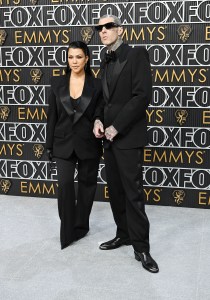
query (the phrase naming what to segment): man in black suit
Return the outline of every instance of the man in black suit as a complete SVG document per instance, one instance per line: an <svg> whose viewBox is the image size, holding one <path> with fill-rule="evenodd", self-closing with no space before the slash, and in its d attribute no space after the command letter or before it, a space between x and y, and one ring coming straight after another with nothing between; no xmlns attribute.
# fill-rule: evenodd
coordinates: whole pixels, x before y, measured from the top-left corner
<svg viewBox="0 0 210 300"><path fill-rule="evenodd" d="M107 51L101 65L101 75L104 98L105 102L103 115L98 117L95 121L94 128L94 133L97 138L104 138L104 154L110 202L115 222L117 226L117 230L115 238L100 245L100 250L108 250L117 248L123 245L133 245L136 260L141 261L144 268L153 273L157 273L159 270L158 265L150 255L149 234L149 222L145 212L142 169L143 159L143 149L147 142L147 132L146 111L152 96L152 83L151 72L148 53L145 48L141 47L132 48L122 42L121 36L123 31L120 20L115 16L111 15L107 15L100 18L98 25L94 27L99 33L102 43L107 47Z"/></svg>

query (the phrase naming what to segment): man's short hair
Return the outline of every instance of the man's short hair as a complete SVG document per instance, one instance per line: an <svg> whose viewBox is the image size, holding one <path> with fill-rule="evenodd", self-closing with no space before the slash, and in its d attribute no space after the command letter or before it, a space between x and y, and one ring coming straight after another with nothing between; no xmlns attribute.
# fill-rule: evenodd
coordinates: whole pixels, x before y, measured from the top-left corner
<svg viewBox="0 0 210 300"><path fill-rule="evenodd" d="M111 18L109 17L113 18L114 22L115 23L121 26L121 24L122 26L121 21L117 16L113 15L104 15L100 17L100 20L106 18Z"/></svg>

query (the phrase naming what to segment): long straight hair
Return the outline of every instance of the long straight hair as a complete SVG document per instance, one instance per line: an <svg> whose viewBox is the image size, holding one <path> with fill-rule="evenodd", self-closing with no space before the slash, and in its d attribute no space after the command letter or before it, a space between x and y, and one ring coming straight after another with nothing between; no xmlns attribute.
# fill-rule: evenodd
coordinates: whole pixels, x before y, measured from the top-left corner
<svg viewBox="0 0 210 300"><path fill-rule="evenodd" d="M84 69L86 74L90 75L91 77L92 75L92 73L90 67L90 54L88 46L83 42L81 41L75 41L70 43L66 53L67 58L67 62L66 73L67 74L71 72L71 70L68 63L68 53L69 49L73 48L74 49L78 48L82 50L85 55L86 57L87 55L89 59L88 60Z"/></svg>

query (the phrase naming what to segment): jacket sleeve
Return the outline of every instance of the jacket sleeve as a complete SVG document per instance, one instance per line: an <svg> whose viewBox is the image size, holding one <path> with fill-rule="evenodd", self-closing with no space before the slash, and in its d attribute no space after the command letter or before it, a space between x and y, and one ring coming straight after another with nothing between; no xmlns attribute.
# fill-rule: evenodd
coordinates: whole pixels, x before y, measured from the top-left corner
<svg viewBox="0 0 210 300"><path fill-rule="evenodd" d="M97 103L95 111L93 118L93 121L97 119L99 119L103 124L104 116L103 118L104 112L105 101L104 101L102 89L101 82L100 83L99 94Z"/></svg>
<svg viewBox="0 0 210 300"><path fill-rule="evenodd" d="M112 125L115 127L118 132L123 134L124 131L126 131L136 123L142 119L146 118L146 110L148 106L152 96L152 80L151 71L148 52L145 48L136 48L131 51L131 56L132 72L131 76L132 84L132 98L126 103L120 111L114 121Z"/></svg>
<svg viewBox="0 0 210 300"><path fill-rule="evenodd" d="M95 110L93 117L93 121L96 121L94 120L99 119L103 124L104 118L104 109L105 103L103 95L102 87L101 83L101 79L97 79L97 85L98 93L97 102Z"/></svg>
<svg viewBox="0 0 210 300"><path fill-rule="evenodd" d="M52 149L53 147L54 131L58 116L57 115L56 97L54 93L52 87L51 90L48 103L49 103L49 105L47 115L47 119L46 136L46 149Z"/></svg>

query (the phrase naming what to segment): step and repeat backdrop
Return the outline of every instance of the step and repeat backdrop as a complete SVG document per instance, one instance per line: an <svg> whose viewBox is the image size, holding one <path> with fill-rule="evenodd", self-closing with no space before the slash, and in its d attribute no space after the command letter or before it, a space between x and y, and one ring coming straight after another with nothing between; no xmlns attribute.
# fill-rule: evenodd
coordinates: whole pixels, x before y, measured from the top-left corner
<svg viewBox="0 0 210 300"><path fill-rule="evenodd" d="M57 193L57 183L56 170L49 174L49 165L44 149L46 134L46 116L48 107L49 83L51 76L59 76L64 73L66 62L66 48L71 41L81 40L89 44L91 55L91 66L94 76L100 77L99 65L105 50L94 30L94 26L103 14L114 14L120 18L124 27L123 41L134 47L144 45L149 52L153 77L153 97L147 113L149 144L144 153L144 184L145 200L147 204L206 208L210 208L210 45L210 1L112 1L42 0L0 0L0 193L10 195L44 197L55 198ZM99 168L96 201L109 201L109 196L106 181L104 161L102 157ZM78 178L75 172L75 183Z"/></svg>

